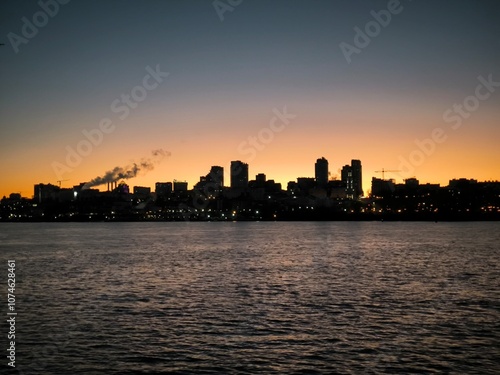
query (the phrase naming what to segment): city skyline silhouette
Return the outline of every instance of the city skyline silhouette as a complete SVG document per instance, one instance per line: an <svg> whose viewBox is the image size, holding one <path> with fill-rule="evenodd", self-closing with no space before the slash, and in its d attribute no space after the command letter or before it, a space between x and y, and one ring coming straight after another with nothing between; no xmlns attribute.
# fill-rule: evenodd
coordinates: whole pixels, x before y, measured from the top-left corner
<svg viewBox="0 0 500 375"><path fill-rule="evenodd" d="M499 113L500 57L497 46L500 27L494 15L500 10L497 1L470 2L466 0L436 4L430 12L428 5L407 1L376 1L368 3L303 2L261 1L224 3L206 1L125 3L112 0L100 3L46 1L1 4L0 32L3 36L0 60L2 101L0 197L15 191L29 196L32 184L64 182L72 186L110 169L139 161L155 149L167 149L172 155L148 174L137 177L136 184L153 187L155 182L173 178L195 184L205 169L239 159L250 164L254 173L264 172L284 185L298 176L312 176L311 164L323 154L329 161L334 175L353 157L363 161L364 171L400 170L397 180L414 177L443 185L455 177L473 178L482 181L500 179L498 165L500 132L497 122ZM412 26L426 24L422 29Z"/></svg>

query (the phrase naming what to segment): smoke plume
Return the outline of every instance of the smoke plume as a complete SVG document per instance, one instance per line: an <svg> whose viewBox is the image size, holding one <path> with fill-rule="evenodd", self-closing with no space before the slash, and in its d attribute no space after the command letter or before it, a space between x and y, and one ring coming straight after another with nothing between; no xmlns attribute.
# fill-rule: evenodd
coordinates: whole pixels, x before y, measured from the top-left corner
<svg viewBox="0 0 500 375"><path fill-rule="evenodd" d="M162 149L152 150L152 158L147 158L143 159L139 162L134 162L128 166L122 167L118 166L93 179L84 186L84 188L89 188L109 183L136 177L140 172L145 173L154 169L156 165L162 162L165 157L169 157L171 153Z"/></svg>

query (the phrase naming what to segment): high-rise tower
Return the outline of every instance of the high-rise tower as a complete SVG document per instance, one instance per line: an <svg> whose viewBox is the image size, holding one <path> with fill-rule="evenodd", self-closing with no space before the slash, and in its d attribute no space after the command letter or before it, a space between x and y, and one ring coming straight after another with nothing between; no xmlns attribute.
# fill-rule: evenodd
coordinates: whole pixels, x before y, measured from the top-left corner
<svg viewBox="0 0 500 375"><path fill-rule="evenodd" d="M346 187L346 193L347 197L352 199L356 199L363 195L362 182L362 171L361 160L351 160L351 165L345 165L342 170L341 175L341 180L345 183Z"/></svg>
<svg viewBox="0 0 500 375"><path fill-rule="evenodd" d="M315 164L315 174L316 186L323 188L327 186L328 180L328 160L323 157L319 159L318 158Z"/></svg>
<svg viewBox="0 0 500 375"><path fill-rule="evenodd" d="M230 172L231 188L234 189L244 189L248 187L248 164L242 162L238 160L239 161L231 161L231 168Z"/></svg>
<svg viewBox="0 0 500 375"><path fill-rule="evenodd" d="M363 196L362 181L362 169L361 162L362 161L353 159L351 162L352 173L353 183L353 189L355 198L357 198L361 196Z"/></svg>

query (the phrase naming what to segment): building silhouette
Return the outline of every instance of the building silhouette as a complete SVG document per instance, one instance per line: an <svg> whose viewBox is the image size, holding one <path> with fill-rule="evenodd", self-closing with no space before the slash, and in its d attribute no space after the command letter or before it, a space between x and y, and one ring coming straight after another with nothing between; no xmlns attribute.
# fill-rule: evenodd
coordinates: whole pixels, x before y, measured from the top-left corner
<svg viewBox="0 0 500 375"><path fill-rule="evenodd" d="M307 195L314 187L316 182L314 178L306 177L298 177L297 180L297 186L299 190L300 194Z"/></svg>
<svg viewBox="0 0 500 375"><path fill-rule="evenodd" d="M395 184L394 180L389 180L381 179L374 177L372 177L371 195L375 197L382 197L387 196L391 194L395 191Z"/></svg>
<svg viewBox="0 0 500 375"><path fill-rule="evenodd" d="M256 175L256 180L255 178L256 183L256 187L260 188L265 187L266 181L266 176L264 173L260 173Z"/></svg>
<svg viewBox="0 0 500 375"><path fill-rule="evenodd" d="M151 189L150 187L138 186L134 186L133 189L133 195L137 198L143 199L147 199L149 197L151 193Z"/></svg>
<svg viewBox="0 0 500 375"><path fill-rule="evenodd" d="M351 162L351 165L346 165L342 168L341 175L341 181L345 184L346 188L346 196L351 199L356 199L363 195L362 182L362 170L361 161L353 159Z"/></svg>
<svg viewBox="0 0 500 375"><path fill-rule="evenodd" d="M124 182L113 181L108 187L118 185L111 192L88 188L89 184L84 182L69 188L40 183L35 185L33 199L22 198L18 193L0 199L0 221L117 221L172 220L212 221L241 220L431 220L500 220L500 181L480 181L462 178L449 180L449 185L442 187L438 184L422 183L415 177L405 179L403 183L374 177L371 182L371 196L362 198L362 169L360 160L353 160L342 168L342 180L328 180L325 188L320 187L328 171L326 158L316 160L316 177L298 177L296 181L290 181L285 192L281 185L262 173L257 174L254 180L248 182L248 165L237 160L231 163L231 184L235 189L224 189L223 167L213 165L208 174L200 177L200 182L190 191L187 182L157 182L155 195L150 194L150 187L135 186L132 193ZM213 194L220 190L222 194Z"/></svg>
<svg viewBox="0 0 500 375"><path fill-rule="evenodd" d="M194 187L194 189L204 193L205 195L212 196L216 196L222 193L224 184L224 172L223 167L217 166L212 166L210 172L205 176L200 176L200 180Z"/></svg>
<svg viewBox="0 0 500 375"><path fill-rule="evenodd" d="M354 159L350 161L352 162L351 163L353 182L354 198L358 198L363 195L362 180L362 168L361 161L359 160Z"/></svg>
<svg viewBox="0 0 500 375"><path fill-rule="evenodd" d="M61 190L58 186L50 184L45 184L41 183L39 184L34 185L34 199L39 203L43 202L47 200L52 200L56 198L56 194Z"/></svg>
<svg viewBox="0 0 500 375"><path fill-rule="evenodd" d="M231 168L230 172L231 186L232 189L246 189L248 186L248 164L242 162L238 160L239 161L231 161Z"/></svg>
<svg viewBox="0 0 500 375"><path fill-rule="evenodd" d="M328 160L323 157L319 159L318 158L315 164L315 174L316 186L321 188L325 188L327 186L328 180L329 171L328 166Z"/></svg>
<svg viewBox="0 0 500 375"><path fill-rule="evenodd" d="M155 193L159 196L165 196L171 193L172 193L173 189L172 182L156 182L155 187Z"/></svg>
<svg viewBox="0 0 500 375"><path fill-rule="evenodd" d="M179 181L174 180L173 187L174 191L177 192L182 192L180 191L187 192L188 190L188 184L187 182Z"/></svg>
<svg viewBox="0 0 500 375"><path fill-rule="evenodd" d="M206 178L208 182L212 185L213 185L215 191L219 193L222 192L224 185L224 171L223 167L219 166L212 166L210 171Z"/></svg>

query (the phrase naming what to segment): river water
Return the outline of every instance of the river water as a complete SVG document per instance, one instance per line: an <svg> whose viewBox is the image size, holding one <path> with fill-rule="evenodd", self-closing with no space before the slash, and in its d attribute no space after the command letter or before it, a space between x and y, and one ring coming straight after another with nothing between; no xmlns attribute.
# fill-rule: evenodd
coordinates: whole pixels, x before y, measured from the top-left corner
<svg viewBox="0 0 500 375"><path fill-rule="evenodd" d="M305 222L157 223L44 223L0 224L1 292L3 316L7 311L7 259L16 260L16 374L190 374L253 373L340 374L425 373L498 374L500 357L500 223ZM7 350L7 319L2 319L2 342Z"/></svg>

